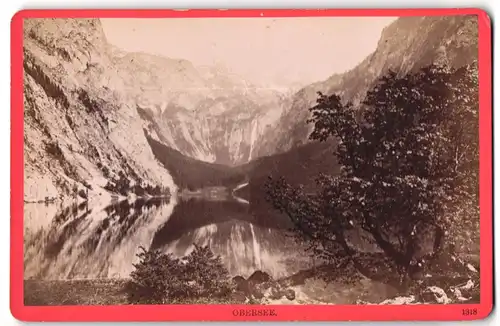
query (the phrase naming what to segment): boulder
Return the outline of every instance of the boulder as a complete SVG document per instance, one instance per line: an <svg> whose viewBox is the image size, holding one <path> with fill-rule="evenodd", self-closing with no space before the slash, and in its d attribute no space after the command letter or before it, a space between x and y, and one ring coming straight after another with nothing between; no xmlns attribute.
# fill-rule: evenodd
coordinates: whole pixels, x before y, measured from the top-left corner
<svg viewBox="0 0 500 326"><path fill-rule="evenodd" d="M238 303L245 302L246 299L261 301L263 299L278 300L285 297L289 300L295 300L296 295L294 290L288 288L279 282L273 280L269 274L261 271L255 271L247 280L241 276L236 276L231 279L234 287L234 291L231 296L233 302Z"/></svg>
<svg viewBox="0 0 500 326"><path fill-rule="evenodd" d="M264 298L264 293L261 289L257 288L253 288L252 290L251 288L251 296L256 299L260 299Z"/></svg>
<svg viewBox="0 0 500 326"><path fill-rule="evenodd" d="M242 282L243 281L245 281L245 278L239 275L236 276L232 278L233 283L238 284Z"/></svg>
<svg viewBox="0 0 500 326"><path fill-rule="evenodd" d="M236 291L242 292L246 294L250 294L250 290L249 285L247 280L241 276L236 276L232 278L232 282L234 287Z"/></svg>
<svg viewBox="0 0 500 326"><path fill-rule="evenodd" d="M447 304L451 303L451 301L448 297L447 293L441 288L436 286L430 286L423 290L420 294L420 298L424 303L437 304Z"/></svg>
<svg viewBox="0 0 500 326"><path fill-rule="evenodd" d="M285 297L286 292L278 283L277 286L272 287L268 293L269 293L268 298L272 300L276 300L281 299L284 295Z"/></svg>
<svg viewBox="0 0 500 326"><path fill-rule="evenodd" d="M230 298L230 299L232 303L241 304L245 303L247 299L247 297L244 292L239 291L238 291L231 293Z"/></svg>
<svg viewBox="0 0 500 326"><path fill-rule="evenodd" d="M257 284L255 284L251 282L249 282L249 287L250 293L253 297L257 299L261 299L265 297L267 298L270 296L281 298L284 294L280 286L277 282L271 281L267 281L269 282L264 282Z"/></svg>
<svg viewBox="0 0 500 326"><path fill-rule="evenodd" d="M266 283L259 284L256 288L262 293L264 293L265 298L272 300L277 300L281 299L285 297L289 300L295 300L295 290L283 286L277 282L264 282Z"/></svg>
<svg viewBox="0 0 500 326"><path fill-rule="evenodd" d="M258 270L257 269L247 280L247 281L252 283L253 284L260 284L266 282L268 282L272 280L272 278L268 273Z"/></svg>
<svg viewBox="0 0 500 326"><path fill-rule="evenodd" d="M292 289L287 289L285 292L285 296L288 300L293 301L291 300L295 300L296 295L294 290Z"/></svg>

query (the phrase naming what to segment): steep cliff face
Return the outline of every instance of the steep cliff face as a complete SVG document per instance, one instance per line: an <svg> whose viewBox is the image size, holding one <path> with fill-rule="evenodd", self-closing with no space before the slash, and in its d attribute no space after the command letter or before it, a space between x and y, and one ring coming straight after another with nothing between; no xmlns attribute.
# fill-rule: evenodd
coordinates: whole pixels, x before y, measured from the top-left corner
<svg viewBox="0 0 500 326"><path fill-rule="evenodd" d="M250 95L235 94L228 96L221 96L213 99L208 98L199 102L196 107L192 110L170 103L161 111L148 107L136 106L143 119L148 122L148 130L154 138L186 155L204 161L230 165L245 163L256 157L256 151L257 143L267 131L275 127L281 116L282 111L287 103L286 99L276 95L270 96L263 95L259 100L255 99Z"/></svg>
<svg viewBox="0 0 500 326"><path fill-rule="evenodd" d="M167 170L155 160L143 132L144 123L140 118L134 103L128 99L126 89L117 84L112 77L118 69L114 63L99 20L93 19L26 19L24 24L24 111L25 201L29 202L63 197L80 190L88 189L90 197L108 194L103 188L107 182L121 174L132 182L143 182L153 185L175 187Z"/></svg>
<svg viewBox="0 0 500 326"><path fill-rule="evenodd" d="M293 96L292 103L285 111L277 126L264 135L257 151L257 155L264 155L277 152L282 152L298 145L306 143L311 127L306 124L309 114L308 108L312 107L315 103L318 91L328 94L339 93L345 101L353 101L355 105L360 103L369 89L377 79L390 69L401 74L417 69L432 63L440 63L455 66L462 66L477 60L478 51L477 47L478 35L477 16L439 16L437 17L408 17L400 18L385 28L382 33L376 50L353 69L342 74L336 74L324 81L310 85L302 89Z"/></svg>
<svg viewBox="0 0 500 326"><path fill-rule="evenodd" d="M248 162L254 155L254 145L263 134L276 125L287 102L284 95L272 89L259 87L232 73L223 66L206 66L196 67L188 61L143 53L127 53L111 47L113 67L117 69L103 77L117 89L124 89L129 100L135 102L140 115L148 124L148 131L158 140L190 157L205 161L231 165Z"/></svg>

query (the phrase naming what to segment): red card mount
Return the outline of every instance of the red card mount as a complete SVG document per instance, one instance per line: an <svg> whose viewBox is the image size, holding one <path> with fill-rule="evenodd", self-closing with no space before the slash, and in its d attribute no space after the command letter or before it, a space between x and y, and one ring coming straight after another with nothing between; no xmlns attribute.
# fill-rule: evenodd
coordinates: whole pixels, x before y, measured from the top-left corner
<svg viewBox="0 0 500 326"><path fill-rule="evenodd" d="M467 9L173 10L22 10L13 16L11 28L12 87L11 92L11 311L16 319L27 321L301 321L468 320L487 318L493 308L491 23L486 11ZM336 73L322 68L324 46L312 54L313 36L332 33L331 42L344 33L328 56L333 60L350 62L347 53L341 47L370 31L356 32L361 19L393 17L393 22L382 30L388 38L378 40L362 62ZM283 76L296 68L282 66L303 57L300 84L274 79L259 86L256 60L262 60L262 68ZM165 57L140 52L140 40L148 37L145 18L154 18L159 30L151 47L160 51L162 42L168 43ZM219 52L228 58L230 50L240 60L213 66L185 60L202 61ZM143 19L139 22L118 23L105 37L99 19ZM112 39L130 45L135 51L107 44ZM395 267L384 279L376 278L379 269ZM304 20L293 29L280 20ZM475 121L479 118L479 130L458 124ZM243 78L233 71L246 65L248 74ZM269 45L268 61L262 55L261 42ZM290 48L277 49L282 34ZM331 138L342 140L335 155ZM296 247L297 239L317 250ZM197 26L196 20L212 19L211 24ZM317 44L329 43L330 36L321 36ZM316 19L324 24L323 33L314 26ZM321 173L330 175L312 187ZM279 94L277 84L291 88ZM450 269L446 276L430 272ZM185 52L190 58L170 59L176 57ZM345 25L329 25L341 18ZM307 126L307 111L314 123ZM174 19L177 25L160 25ZM260 33L257 41L248 35Z"/></svg>

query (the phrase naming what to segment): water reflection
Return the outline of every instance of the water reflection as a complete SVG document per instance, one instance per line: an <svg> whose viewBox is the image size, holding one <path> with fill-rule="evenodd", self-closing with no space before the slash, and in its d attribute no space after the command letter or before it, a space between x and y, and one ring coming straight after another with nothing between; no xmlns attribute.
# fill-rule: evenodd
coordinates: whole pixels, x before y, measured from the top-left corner
<svg viewBox="0 0 500 326"><path fill-rule="evenodd" d="M178 256L187 255L193 248L193 243L201 245L209 245L214 253L221 256L230 273L236 275L248 276L256 270L263 270L276 277L288 275L305 267L300 265L300 261L310 267L310 262L298 246L287 234L282 221L272 218L267 218L251 212L249 206L236 200L216 201L211 201L196 199L180 202L175 208L170 219L155 235L152 244L153 248L172 253Z"/></svg>
<svg viewBox="0 0 500 326"><path fill-rule="evenodd" d="M86 204L72 205L63 209L45 206L45 210L38 205L25 205L24 260L25 278L50 279L127 277L133 269L133 265L137 260L136 254L139 246L150 247L181 256L189 253L193 247L193 243L211 246L215 254L221 255L231 274L248 276L257 269L266 271L276 277L288 275L311 263L306 258L298 259L302 256L298 247L287 235L281 220L250 212L249 205L240 203L236 200L215 200L198 199L182 200L178 203L164 201L157 199L139 199L135 201L120 201L107 206L89 208ZM52 216L38 219L43 211ZM300 259L305 263L302 267L299 263Z"/></svg>
<svg viewBox="0 0 500 326"><path fill-rule="evenodd" d="M24 278L54 279L123 277L128 276L133 267L132 263L136 261L137 246L149 247L153 236L156 231L168 218L172 211L173 203L168 204L158 198L149 200L138 200L134 202L125 201L117 202L105 207L90 209L85 206L72 205L62 210L53 217L50 223L39 225L32 223L33 219L25 219L24 250ZM35 211L41 209L36 205L30 206L26 204L25 211Z"/></svg>

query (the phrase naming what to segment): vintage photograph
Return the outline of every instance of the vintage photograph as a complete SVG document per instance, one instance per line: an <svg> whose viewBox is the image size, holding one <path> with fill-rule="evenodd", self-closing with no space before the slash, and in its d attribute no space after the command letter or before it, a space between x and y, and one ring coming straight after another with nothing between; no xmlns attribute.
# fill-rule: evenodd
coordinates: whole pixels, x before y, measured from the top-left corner
<svg viewBox="0 0 500 326"><path fill-rule="evenodd" d="M478 19L476 15L396 17L182 18L23 19L24 114L24 304L28 306L188 304L264 304L387 305L479 303L479 177Z"/></svg>

